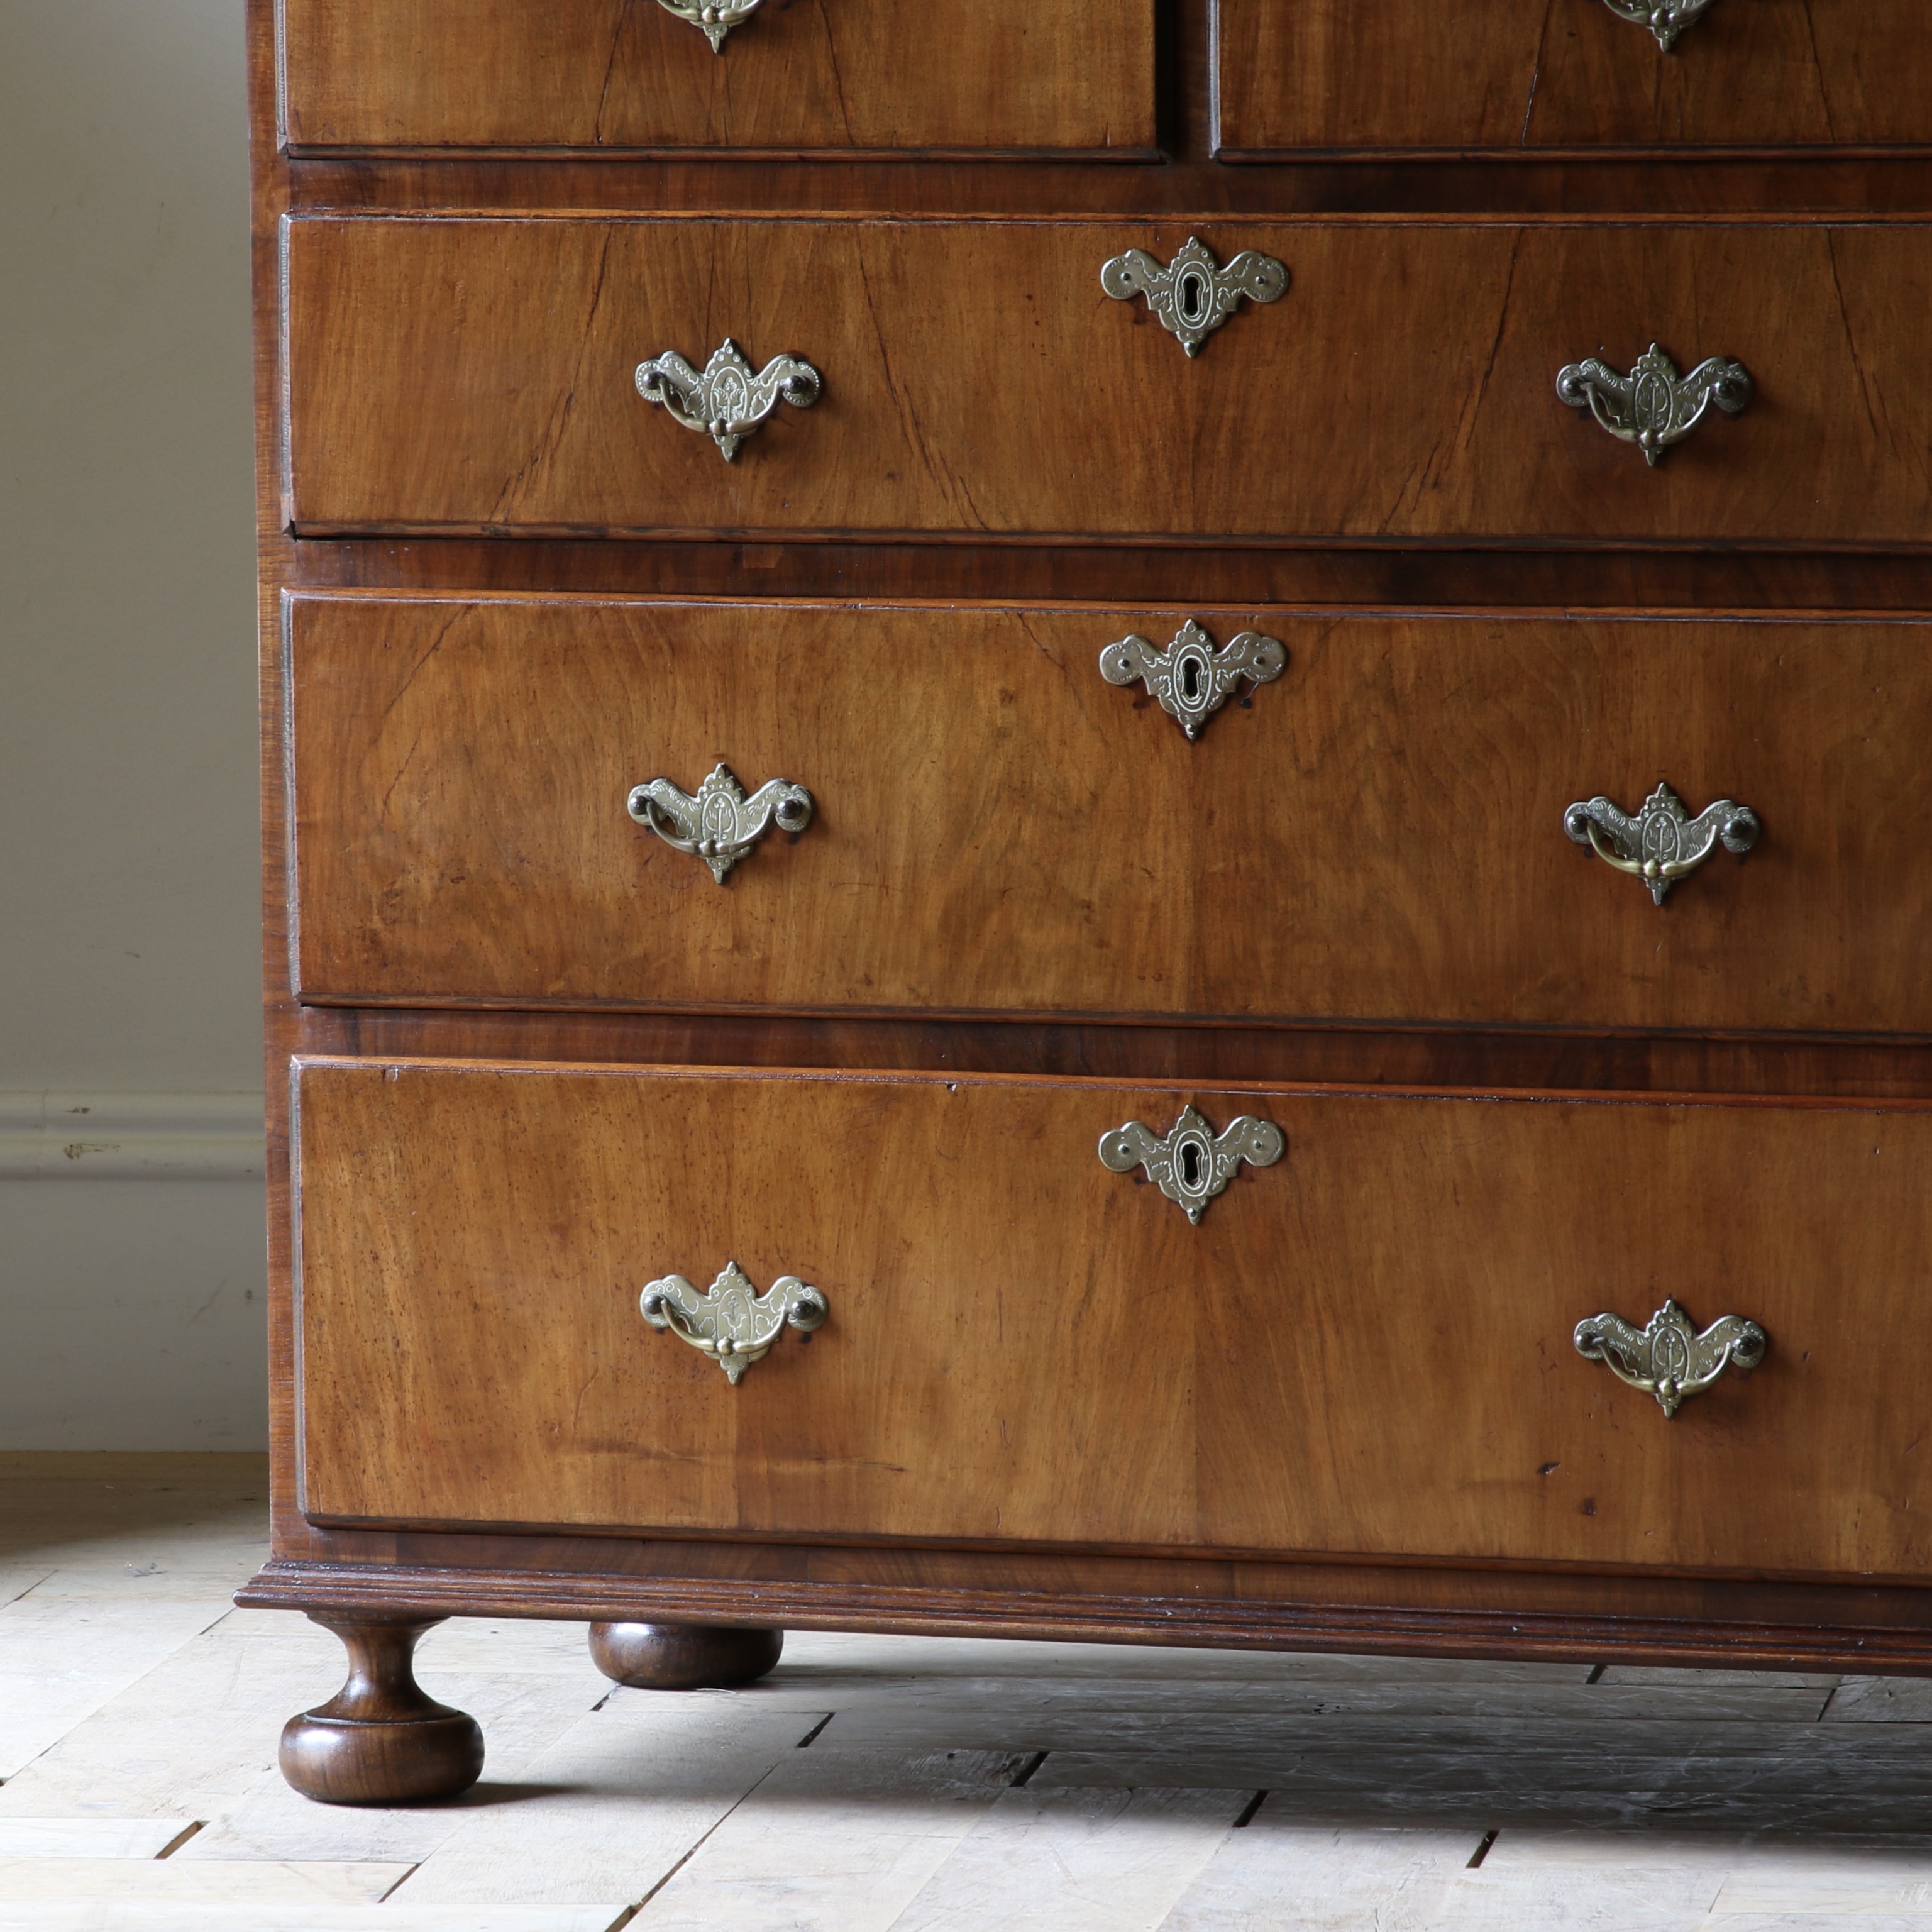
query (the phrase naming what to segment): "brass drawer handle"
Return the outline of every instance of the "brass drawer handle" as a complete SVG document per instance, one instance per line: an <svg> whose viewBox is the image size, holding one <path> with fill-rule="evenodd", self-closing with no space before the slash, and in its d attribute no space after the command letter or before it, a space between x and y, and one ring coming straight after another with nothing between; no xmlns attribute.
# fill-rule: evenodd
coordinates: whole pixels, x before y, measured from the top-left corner
<svg viewBox="0 0 1932 1932"><path fill-rule="evenodd" d="M1208 335L1223 325L1244 296L1259 304L1273 303L1286 292L1289 272L1280 261L1252 250L1243 250L1222 268L1204 244L1191 236L1166 267L1144 250L1132 248L1104 263L1100 277L1105 293L1120 301L1143 295L1159 322L1178 340L1190 358L1198 355Z"/></svg>
<svg viewBox="0 0 1932 1932"><path fill-rule="evenodd" d="M1138 1121L1130 1121L1103 1136L1099 1144L1099 1159L1112 1172L1126 1172L1138 1164L1165 1196L1180 1207L1191 1223L1198 1225L1209 1202L1227 1187L1244 1160L1260 1168L1271 1166L1281 1158L1286 1144L1285 1135L1274 1123L1246 1115L1238 1118L1217 1137L1204 1118L1191 1105L1186 1107L1164 1140Z"/></svg>
<svg viewBox="0 0 1932 1932"><path fill-rule="evenodd" d="M801 410L812 406L822 395L822 378L811 364L795 356L779 356L756 371L728 336L700 372L676 351L666 351L637 365L634 381L646 402L662 406L682 426L711 436L726 460L734 460L742 442L773 414L782 400Z"/></svg>
<svg viewBox="0 0 1932 1932"><path fill-rule="evenodd" d="M1693 818L1668 784L1660 784L1632 818L1602 795L1568 806L1563 818L1565 832L1575 843L1589 845L1606 863L1643 880L1660 906L1674 883L1702 864L1719 846L1740 857L1750 850L1760 837L1762 826L1755 812L1727 799L1720 800Z"/></svg>
<svg viewBox="0 0 1932 1932"><path fill-rule="evenodd" d="M698 26L706 34L715 52L721 52L725 35L756 14L763 0L658 0L661 5L678 19Z"/></svg>
<svg viewBox="0 0 1932 1932"><path fill-rule="evenodd" d="M627 799L627 811L636 822L647 826L674 850L700 856L721 886L731 868L773 826L796 836L811 822L814 802L806 788L784 780L771 779L748 796L729 768L721 762L703 782L695 795L686 794L668 778L657 778L633 788Z"/></svg>
<svg viewBox="0 0 1932 1932"><path fill-rule="evenodd" d="M1287 662L1286 648L1278 640L1253 632L1242 632L1217 651L1205 629L1190 617L1165 650L1135 634L1103 649L1099 661L1102 677L1114 686L1126 686L1138 680L1179 724L1190 742L1197 739L1207 719L1219 710L1244 680L1256 686L1280 677Z"/></svg>
<svg viewBox="0 0 1932 1932"><path fill-rule="evenodd" d="M1586 1359L1605 1362L1618 1378L1634 1389L1654 1396L1666 1418L1673 1417L1684 1397L1707 1390L1728 1366L1752 1370L1762 1360L1768 1346L1766 1334L1757 1323L1736 1316L1725 1316L1700 1334L1675 1300L1667 1300L1644 1329L1638 1329L1612 1313L1604 1313L1579 1322L1574 1335L1576 1351Z"/></svg>
<svg viewBox="0 0 1932 1932"><path fill-rule="evenodd" d="M734 1387L751 1364L764 1358L787 1323L806 1335L824 1323L830 1311L822 1292L793 1276L782 1276L761 1296L734 1260L728 1262L710 1289L701 1294L687 1279L675 1273L646 1284L639 1304L644 1319L653 1329L668 1330L718 1363Z"/></svg>
<svg viewBox="0 0 1932 1932"><path fill-rule="evenodd" d="M1613 436L1642 448L1648 466L1656 466L1666 448L1690 434L1714 400L1724 412L1735 416L1744 408L1754 393L1752 378L1741 364L1720 358L1708 358L1681 378L1670 358L1654 343L1625 377L1595 358L1567 366L1558 373L1556 387L1560 400L1575 409L1588 408L1600 425Z"/></svg>
<svg viewBox="0 0 1932 1932"><path fill-rule="evenodd" d="M1712 3L1712 0L1605 0L1612 11L1623 20L1649 27L1662 50L1670 51L1680 32L1700 19Z"/></svg>

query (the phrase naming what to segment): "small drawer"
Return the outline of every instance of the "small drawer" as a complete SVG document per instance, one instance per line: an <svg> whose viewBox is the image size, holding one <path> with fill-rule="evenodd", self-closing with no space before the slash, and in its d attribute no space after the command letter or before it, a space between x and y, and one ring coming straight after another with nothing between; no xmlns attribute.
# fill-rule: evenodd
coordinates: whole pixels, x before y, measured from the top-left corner
<svg viewBox="0 0 1932 1932"><path fill-rule="evenodd" d="M1295 153L1501 152L1659 153L1924 149L1931 146L1932 51L1922 0L1675 0L1660 28L1650 25L1651 0L1558 0L1546 6L1515 0L1460 0L1451 16L1435 0L1362 0L1284 6L1277 0L1215 0L1217 86L1216 151L1224 160L1276 158Z"/></svg>
<svg viewBox="0 0 1932 1932"><path fill-rule="evenodd" d="M694 150L725 152L1064 152L1151 158L1154 149L1154 0L1083 0L1080 5L1040 7L1028 0L931 0L917 9L882 0L720 0L708 28L694 0L282 0L283 140L296 155L346 150L479 150L590 154Z"/></svg>
<svg viewBox="0 0 1932 1932"><path fill-rule="evenodd" d="M1186 230L1124 223L309 218L288 229L289 514L298 532L1923 546L1932 537L1932 388L1922 373L1924 316L1932 308L1932 226L1361 220L1207 224L1192 256ZM1655 465L1592 418L1632 418L1658 382L1619 404L1600 382L1636 382L1653 344L1690 379L1665 416L1704 418ZM1211 275L1232 305L1191 358L1133 284L1205 319L1215 306ZM1748 380L1735 392L1712 378L1735 362Z"/></svg>
<svg viewBox="0 0 1932 1932"><path fill-rule="evenodd" d="M1764 1574L1924 1577L1932 1550L1921 1492L1925 1256L1932 1251L1932 1114L1846 1106L1456 1099L1004 1079L317 1061L296 1066L297 1281L303 1508L317 1521L1344 1555ZM1607 1314L1641 1331L1670 1297L1711 1342L1678 1360L1676 1412L1579 1351L1578 1326ZM1173 1143L1205 1173L1214 1134L1250 1151L1194 1221L1112 1138L1130 1122L1165 1141L1190 1104L1205 1127ZM716 1281L732 1262L768 1308L719 1322ZM734 1357L686 1343L708 1324L736 1342ZM1692 1394L1730 1339L1740 1358Z"/></svg>
<svg viewBox="0 0 1932 1932"><path fill-rule="evenodd" d="M1199 610L1012 609L305 596L288 608L298 988L309 1001L1441 1023L1656 1030L1932 1034L1922 938L1932 921L1932 858L1918 829L1932 820L1932 661L1924 623L1570 620ZM634 788L659 780L694 800L720 764L746 794L780 780L808 793L813 815L795 838L776 812L716 883L676 806L626 810ZM1641 863L1664 832L1619 834L1662 784L1695 816L1725 799L1754 814L1762 834L1742 860L1716 844L1696 871L1646 883L1595 855ZM1220 710L1196 705L1194 740L1155 698L1160 678L1206 688L1233 654ZM1565 814L1604 799L1587 824Z"/></svg>

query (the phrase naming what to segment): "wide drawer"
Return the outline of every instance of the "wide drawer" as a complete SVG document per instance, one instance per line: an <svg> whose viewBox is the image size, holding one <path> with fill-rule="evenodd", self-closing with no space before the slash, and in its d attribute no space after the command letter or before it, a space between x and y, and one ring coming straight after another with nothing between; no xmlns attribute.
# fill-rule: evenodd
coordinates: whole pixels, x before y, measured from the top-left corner
<svg viewBox="0 0 1932 1932"><path fill-rule="evenodd" d="M1470 1022L1562 1027L1932 1032L1932 983L1921 968L1932 866L1917 828L1932 818L1932 664L1923 623L1605 621L1256 612L302 597L289 607L298 988L308 1000ZM1762 836L1742 862L1719 849L1654 904L1651 891L1565 835L1568 807L1602 796L1632 815L1660 782L1697 813L1725 797L1756 814ZM777 779L805 787L814 815L798 836L774 824L723 880L627 812L632 788L662 777L689 797L722 761L747 793ZM1239 685L1191 742L1140 682L1108 682L1101 652L1132 633L1165 648L1194 616L1220 649L1252 630L1286 646L1286 668L1272 682Z"/></svg>
<svg viewBox="0 0 1932 1932"><path fill-rule="evenodd" d="M637 0L282 0L283 138L296 154L345 148L788 151L1152 151L1154 144L1153 0L1084 0L1080 6L1041 8L1024 0L932 0L913 13L891 0L754 0L715 52L692 4L674 9Z"/></svg>
<svg viewBox="0 0 1932 1932"><path fill-rule="evenodd" d="M1109 299L1101 267L1135 247L1170 262L1188 231L1114 223L314 218L287 227L289 514L298 531L1232 537L1293 539L1918 545L1932 536L1932 400L1920 343L1932 297L1932 226L1375 220L1214 221L1201 235L1222 264L1251 249L1286 265L1286 293L1266 307L1246 299L1191 361L1142 299ZM1558 372L1592 357L1627 372L1654 342L1684 371L1713 356L1742 362L1757 393L1735 417L1716 409L1657 466L1557 396ZM673 351L697 369L730 338L754 368L802 357L823 380L815 405L781 404L735 458L639 394L640 365Z"/></svg>
<svg viewBox="0 0 1932 1932"><path fill-rule="evenodd" d="M1842 1106L1639 1103L1116 1088L1097 1082L310 1061L297 1066L298 1282L303 1508L323 1520L1346 1554L1802 1574L1923 1576L1932 1557L1932 1524L1917 1507L1928 1345L1922 1311L1932 1237L1932 1114ZM1578 1323L1610 1312L1641 1328L1670 1296L1703 1329L1731 1315L1761 1324L1769 1351L1755 1374L1728 1369L1674 1415L1577 1351ZM760 1293L790 1276L820 1291L830 1315L806 1346L790 1328L732 1384L717 1360L644 1319L640 1292L676 1274L701 1292L734 1260ZM1102 1164L1101 1138L1132 1120L1165 1136L1189 1101L1218 1132L1246 1115L1286 1134L1273 1166L1245 1165L1196 1224L1158 1188Z"/></svg>
<svg viewBox="0 0 1932 1932"><path fill-rule="evenodd" d="M1670 14L1691 18L1664 51L1655 29L1598 0L1527 7L1517 0L1460 0L1451 16L1432 0L1216 0L1220 151L1225 158L1262 158L1283 152L1533 151L1861 149L1932 146L1932 49L1922 0L1714 0L1703 10L1678 0Z"/></svg>

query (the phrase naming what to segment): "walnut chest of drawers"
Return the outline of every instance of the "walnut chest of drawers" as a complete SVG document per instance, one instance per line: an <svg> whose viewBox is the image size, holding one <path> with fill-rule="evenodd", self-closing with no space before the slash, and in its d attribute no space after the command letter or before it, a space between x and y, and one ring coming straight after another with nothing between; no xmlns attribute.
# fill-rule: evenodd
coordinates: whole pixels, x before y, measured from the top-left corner
<svg viewBox="0 0 1932 1932"><path fill-rule="evenodd" d="M284 1734L284 1769L314 1797L382 1802L460 1791L482 1762L477 1727L415 1687L416 1636L450 1613L581 1618L610 1675L664 1688L755 1677L790 1626L1491 1656L1932 1670L1932 1518L1920 1480L1932 1351L1932 846L1931 46L1910 0L1474 0L1448 28L1427 1L1121 0L253 0L276 1462L273 1556L242 1600L308 1610L349 1645L347 1688Z"/></svg>

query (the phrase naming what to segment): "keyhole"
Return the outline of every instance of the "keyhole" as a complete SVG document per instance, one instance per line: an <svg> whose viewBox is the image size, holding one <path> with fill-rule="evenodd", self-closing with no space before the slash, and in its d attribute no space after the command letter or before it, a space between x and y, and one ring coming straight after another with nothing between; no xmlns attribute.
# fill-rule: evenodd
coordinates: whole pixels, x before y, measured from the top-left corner
<svg viewBox="0 0 1932 1932"><path fill-rule="evenodd" d="M1184 659L1181 668L1181 682L1184 696L1191 701L1198 696L1199 688L1199 669L1196 660L1190 657Z"/></svg>
<svg viewBox="0 0 1932 1932"><path fill-rule="evenodd" d="M1200 322L1205 311L1207 290L1205 282L1198 272L1190 272L1183 274L1178 290L1178 305L1183 320L1190 326Z"/></svg>
<svg viewBox="0 0 1932 1932"><path fill-rule="evenodd" d="M1184 1184L1190 1191L1198 1186L1200 1172L1200 1156L1198 1149L1193 1142L1184 1142L1179 1152Z"/></svg>

